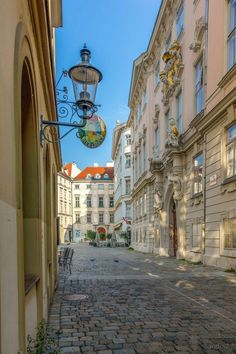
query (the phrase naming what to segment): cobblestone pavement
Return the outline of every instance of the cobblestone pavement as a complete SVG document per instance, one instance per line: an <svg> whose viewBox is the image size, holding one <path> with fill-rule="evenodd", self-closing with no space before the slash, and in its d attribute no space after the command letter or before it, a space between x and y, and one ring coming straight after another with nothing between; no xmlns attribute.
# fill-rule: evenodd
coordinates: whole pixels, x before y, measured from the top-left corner
<svg viewBox="0 0 236 354"><path fill-rule="evenodd" d="M163 353L236 353L236 276L213 268L190 264L183 261L130 251L120 248L98 248L82 244L74 246L75 252L72 274L67 271L61 272L59 283L50 312L49 319L50 330L54 333L60 329L59 344L62 353L98 353L102 354ZM70 294L78 294L87 295L87 299L67 301L66 296Z"/></svg>

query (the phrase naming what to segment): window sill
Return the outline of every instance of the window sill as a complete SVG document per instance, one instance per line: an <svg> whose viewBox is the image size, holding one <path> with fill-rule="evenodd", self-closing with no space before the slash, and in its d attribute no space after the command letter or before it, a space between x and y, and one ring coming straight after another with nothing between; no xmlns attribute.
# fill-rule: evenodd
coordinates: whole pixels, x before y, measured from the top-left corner
<svg viewBox="0 0 236 354"><path fill-rule="evenodd" d="M236 62L227 72L223 77L222 79L218 84L218 85L220 88L224 88L224 86L232 80L235 79L236 71Z"/></svg>
<svg viewBox="0 0 236 354"><path fill-rule="evenodd" d="M27 295L34 286L39 282L40 278L38 275L26 275L25 278L25 295Z"/></svg>
<svg viewBox="0 0 236 354"><path fill-rule="evenodd" d="M234 176L226 178L222 183L222 185L226 185L233 182L236 182L236 175L234 175Z"/></svg>
<svg viewBox="0 0 236 354"><path fill-rule="evenodd" d="M198 192L200 193L196 193L192 195L191 199L195 199L203 196L203 192Z"/></svg>

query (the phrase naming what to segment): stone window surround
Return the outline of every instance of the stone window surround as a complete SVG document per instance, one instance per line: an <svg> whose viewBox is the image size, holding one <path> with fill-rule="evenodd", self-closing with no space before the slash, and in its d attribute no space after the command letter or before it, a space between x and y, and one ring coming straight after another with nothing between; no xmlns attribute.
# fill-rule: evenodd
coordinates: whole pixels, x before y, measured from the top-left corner
<svg viewBox="0 0 236 354"><path fill-rule="evenodd" d="M220 220L220 254L221 256L232 257L236 258L236 249L228 250L230 249L224 249L224 219L236 218L236 209L229 209L231 210L225 211L225 212L220 214L221 219Z"/></svg>
<svg viewBox="0 0 236 354"><path fill-rule="evenodd" d="M227 178L227 171L225 165L226 167L227 157L226 151L227 139L227 132L228 128L234 124L236 124L235 113L236 115L235 109L232 105L228 108L226 120L224 123L224 125L221 129L221 138L222 136L221 143L221 159L222 163L221 164L222 168L221 171L221 177L222 185L221 183L222 188L221 189L222 193L224 193L226 189L227 190L231 191L230 184L231 186L233 182L236 182L236 176L230 177L232 178ZM228 118L231 117L233 118Z"/></svg>
<svg viewBox="0 0 236 354"><path fill-rule="evenodd" d="M203 229L201 231L201 238L200 243L201 245L198 247L194 247L193 244L193 225L196 224L201 224L203 228L204 220L204 218L202 215L201 217L197 217L192 219L190 219L190 252L198 253L202 253L202 243Z"/></svg>

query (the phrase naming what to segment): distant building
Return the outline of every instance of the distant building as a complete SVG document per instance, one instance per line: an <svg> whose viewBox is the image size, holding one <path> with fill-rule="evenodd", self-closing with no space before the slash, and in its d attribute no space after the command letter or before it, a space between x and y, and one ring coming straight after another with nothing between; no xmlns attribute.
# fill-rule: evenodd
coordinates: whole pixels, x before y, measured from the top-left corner
<svg viewBox="0 0 236 354"><path fill-rule="evenodd" d="M118 241L121 236L125 234L130 243L131 233L131 139L131 129L127 127L126 123L120 124L118 121L117 124L113 131L112 154L112 158L114 161L114 204L115 208L114 221L114 228Z"/></svg>
<svg viewBox="0 0 236 354"><path fill-rule="evenodd" d="M113 232L114 218L114 184L113 186L114 171L114 167L107 167L94 166L92 167L87 167L83 170L73 179L72 186L73 212L73 241L79 241L84 239L87 231L92 230L101 233L107 234Z"/></svg>
<svg viewBox="0 0 236 354"><path fill-rule="evenodd" d="M72 186L73 178L78 175L81 171L75 163L67 163L58 174L58 217L59 227L60 243L63 243L67 241L72 241L73 237L72 216L73 211L72 210Z"/></svg>

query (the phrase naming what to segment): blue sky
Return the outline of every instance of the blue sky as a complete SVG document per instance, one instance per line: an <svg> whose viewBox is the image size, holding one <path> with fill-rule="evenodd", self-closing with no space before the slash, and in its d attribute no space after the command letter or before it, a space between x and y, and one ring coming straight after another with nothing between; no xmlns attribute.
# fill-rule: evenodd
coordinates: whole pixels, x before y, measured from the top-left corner
<svg viewBox="0 0 236 354"><path fill-rule="evenodd" d="M63 69L67 69L80 62L80 50L85 42L92 53L92 64L98 68L103 74L103 79L98 87L96 99L96 103L101 104L98 113L104 120L107 128L107 137L101 146L95 149L88 149L75 137L75 132L71 133L61 141L63 163L75 161L81 169L96 162L103 166L106 161L111 161L112 132L117 119L123 122L127 120L129 114L128 99L133 60L146 50L152 31L160 4L161 0L63 0L63 27L56 30L56 64L57 78L59 77ZM74 99L71 80L67 78L60 84L68 86L70 98Z"/></svg>

